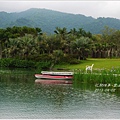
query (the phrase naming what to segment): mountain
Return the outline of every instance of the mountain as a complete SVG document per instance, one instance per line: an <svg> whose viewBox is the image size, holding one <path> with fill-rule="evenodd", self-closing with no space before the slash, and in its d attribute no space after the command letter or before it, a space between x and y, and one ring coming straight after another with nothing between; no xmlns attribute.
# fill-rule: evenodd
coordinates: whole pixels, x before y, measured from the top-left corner
<svg viewBox="0 0 120 120"><path fill-rule="evenodd" d="M101 18L101 17L96 19L92 17L88 17L84 15L78 14L73 14L60 12L46 9L45 9L32 8L25 11L17 13L12 13L0 12L0 28L3 28L15 26L24 26L33 27L37 27L41 28L43 32L50 33L54 33L54 29L55 31L56 27L60 27L61 28L66 27L68 31L69 30L75 28L77 29L82 28L86 31L90 31L91 33L96 34L101 33L101 30L104 29L104 26L108 26L111 28L117 29L120 30L120 21L119 19L111 18Z"/></svg>

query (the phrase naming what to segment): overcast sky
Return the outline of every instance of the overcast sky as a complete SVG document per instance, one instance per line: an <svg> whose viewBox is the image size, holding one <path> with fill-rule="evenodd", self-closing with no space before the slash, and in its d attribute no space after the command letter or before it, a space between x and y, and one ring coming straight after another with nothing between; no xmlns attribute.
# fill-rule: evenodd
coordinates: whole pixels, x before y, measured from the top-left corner
<svg viewBox="0 0 120 120"><path fill-rule="evenodd" d="M34 1L32 0L27 1L21 0L0 0L0 11L11 12L20 12L26 10L30 8L44 8L59 11L69 13L78 14L82 14L86 16L91 16L95 18L102 17L111 17L120 19L120 1L95 1L81 0L83 1L76 0L72 1L66 0L59 1L61 0L53 0L55 1L49 0L43 0L45 1L39 0Z"/></svg>

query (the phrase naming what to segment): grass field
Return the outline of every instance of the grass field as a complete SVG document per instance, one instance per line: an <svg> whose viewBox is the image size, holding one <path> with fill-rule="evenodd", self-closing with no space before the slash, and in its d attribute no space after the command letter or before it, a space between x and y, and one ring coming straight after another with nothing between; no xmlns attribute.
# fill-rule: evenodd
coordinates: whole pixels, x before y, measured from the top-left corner
<svg viewBox="0 0 120 120"><path fill-rule="evenodd" d="M77 85L80 83L84 83L97 84L112 84L112 85L116 84L120 86L120 59L94 59L90 58L86 60L81 60L79 64L69 65L71 64L57 65L56 64L55 68L59 68L70 69L68 70L73 71L75 72L74 77L74 84ZM90 65L94 64L92 75L90 71L87 74L85 70L86 66L86 65Z"/></svg>
<svg viewBox="0 0 120 120"><path fill-rule="evenodd" d="M82 60L81 59L80 64L76 64L72 65L68 64L62 65L56 65L55 68L59 68L74 69L83 69L81 70L85 69L86 65L90 65L94 64L93 70L96 69L107 69L116 68L120 68L120 59L94 59L90 58L86 60Z"/></svg>

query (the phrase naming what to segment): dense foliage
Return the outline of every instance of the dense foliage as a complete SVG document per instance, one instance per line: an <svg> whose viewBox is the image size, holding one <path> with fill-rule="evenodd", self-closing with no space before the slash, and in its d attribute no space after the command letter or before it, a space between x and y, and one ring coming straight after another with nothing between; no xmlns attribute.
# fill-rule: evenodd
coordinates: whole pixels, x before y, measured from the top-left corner
<svg viewBox="0 0 120 120"><path fill-rule="evenodd" d="M42 62L44 61L40 62L37 62L26 60L15 59L9 58L3 58L5 59L0 59L0 67L4 67L17 68L34 68L40 70L44 70L45 68L45 70L50 68L51 64L50 62Z"/></svg>
<svg viewBox="0 0 120 120"><path fill-rule="evenodd" d="M41 66L41 68L47 68L51 68L56 64L62 63L66 62L70 64L77 64L82 59L84 60L89 57L96 58L116 58L120 57L120 31L118 30L113 29L106 26L103 30L103 33L94 35L90 32L87 32L81 28L78 29L74 28L69 31L65 27L63 28L56 27L55 31L54 29L54 34L48 35L42 32L41 28L32 28L24 26L25 27L19 27L13 26L15 27L9 27L5 29L0 29L0 58L2 58L6 59L1 62L1 66L3 63L3 65L11 67L19 67L23 66L26 67L35 66L34 62L40 62L45 63L43 67L40 63L36 66ZM23 62L19 61L18 63L18 60L25 60L30 62L28 64L22 61ZM7 58L17 59L17 62L13 60L12 61Z"/></svg>

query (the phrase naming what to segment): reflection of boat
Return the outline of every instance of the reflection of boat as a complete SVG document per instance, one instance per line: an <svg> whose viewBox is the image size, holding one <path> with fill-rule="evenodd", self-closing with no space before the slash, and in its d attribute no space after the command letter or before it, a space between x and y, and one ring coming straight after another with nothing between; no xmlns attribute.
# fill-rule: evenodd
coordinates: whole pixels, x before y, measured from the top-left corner
<svg viewBox="0 0 120 120"><path fill-rule="evenodd" d="M41 74L48 75L59 75L63 76L61 75L66 76L70 76L71 74L71 76L75 73L71 72L61 72L49 71L41 71Z"/></svg>
<svg viewBox="0 0 120 120"><path fill-rule="evenodd" d="M51 80L47 79L37 79L36 78L35 83L46 84L72 84L72 81L70 80L53 80L49 79Z"/></svg>
<svg viewBox="0 0 120 120"><path fill-rule="evenodd" d="M35 77L38 78L42 79L46 79L59 80L68 80L73 78L73 76L65 76L61 75L63 76L57 75L49 75L39 74L35 74Z"/></svg>

